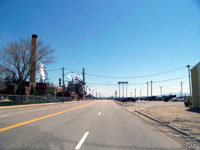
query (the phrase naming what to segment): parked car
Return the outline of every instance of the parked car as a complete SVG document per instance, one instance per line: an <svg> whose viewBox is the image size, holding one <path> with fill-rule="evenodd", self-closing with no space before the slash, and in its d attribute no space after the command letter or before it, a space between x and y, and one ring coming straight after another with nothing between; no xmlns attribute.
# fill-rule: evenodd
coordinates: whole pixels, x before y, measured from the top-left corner
<svg viewBox="0 0 200 150"><path fill-rule="evenodd" d="M185 101L186 97L174 97L169 100L176 102L174 101Z"/></svg>
<svg viewBox="0 0 200 150"><path fill-rule="evenodd" d="M161 97L157 97L156 96L155 101L162 101L164 99Z"/></svg>
<svg viewBox="0 0 200 150"><path fill-rule="evenodd" d="M134 102L138 99L132 97L128 97L127 100L127 101L131 101Z"/></svg>
<svg viewBox="0 0 200 150"><path fill-rule="evenodd" d="M162 96L162 97L165 103L166 102L167 102L171 99L177 96L175 95L171 95L167 96Z"/></svg>
<svg viewBox="0 0 200 150"><path fill-rule="evenodd" d="M174 97L169 100L173 101L177 101L177 97Z"/></svg>
<svg viewBox="0 0 200 150"><path fill-rule="evenodd" d="M187 107L191 107L192 105L192 96L190 95L191 96L187 96L184 102L185 106Z"/></svg>
<svg viewBox="0 0 200 150"><path fill-rule="evenodd" d="M147 99L150 101L152 101L156 99L158 97L154 96L152 96Z"/></svg>

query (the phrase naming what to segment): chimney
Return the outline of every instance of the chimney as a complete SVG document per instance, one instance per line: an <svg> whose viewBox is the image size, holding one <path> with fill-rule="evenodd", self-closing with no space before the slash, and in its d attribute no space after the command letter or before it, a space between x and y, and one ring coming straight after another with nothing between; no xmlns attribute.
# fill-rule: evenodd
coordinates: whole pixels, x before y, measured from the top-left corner
<svg viewBox="0 0 200 150"><path fill-rule="evenodd" d="M61 88L61 78L59 78L59 85Z"/></svg>
<svg viewBox="0 0 200 150"><path fill-rule="evenodd" d="M82 69L83 82L85 82L85 68Z"/></svg>
<svg viewBox="0 0 200 150"><path fill-rule="evenodd" d="M31 51L31 55L30 58L31 56L30 60L31 58L30 62L31 60L30 65L30 72L31 70L30 78L30 82L31 82L35 83L36 81L36 66L37 52L37 35L35 34L32 35Z"/></svg>

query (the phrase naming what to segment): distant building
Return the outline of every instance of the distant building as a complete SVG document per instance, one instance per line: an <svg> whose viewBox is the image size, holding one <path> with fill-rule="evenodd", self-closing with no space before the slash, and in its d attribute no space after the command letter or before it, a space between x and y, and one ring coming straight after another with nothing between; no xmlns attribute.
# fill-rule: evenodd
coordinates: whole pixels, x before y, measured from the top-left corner
<svg viewBox="0 0 200 150"><path fill-rule="evenodd" d="M25 88L24 86L25 94L26 95L44 95L49 94L58 96L62 96L64 94L65 97L70 97L73 99L84 99L86 94L85 85L85 70L84 67L82 72L83 74L83 79L80 79L77 75L76 79L68 82L68 86L63 88L61 85L61 78L59 78L59 86L53 85L54 84L45 83L45 81L37 82L36 79L36 68L37 48L37 37L39 37L35 34L33 34L32 37L31 48L30 53L31 57L30 55L31 62L29 67L32 72L30 74L30 80L25 82ZM0 82L1 84L0 90L0 94L16 94L17 88L17 83L9 77L6 79L5 80Z"/></svg>

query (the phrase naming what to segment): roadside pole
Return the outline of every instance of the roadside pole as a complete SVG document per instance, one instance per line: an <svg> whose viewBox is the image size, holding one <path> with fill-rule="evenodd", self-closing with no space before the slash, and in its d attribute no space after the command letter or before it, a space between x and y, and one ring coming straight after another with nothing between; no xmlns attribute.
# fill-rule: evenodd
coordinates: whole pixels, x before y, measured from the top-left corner
<svg viewBox="0 0 200 150"><path fill-rule="evenodd" d="M136 97L136 88L135 90L135 99Z"/></svg>
<svg viewBox="0 0 200 150"><path fill-rule="evenodd" d="M189 86L190 96L191 94L191 78L190 69L190 65L187 65L188 71L189 82Z"/></svg>
<svg viewBox="0 0 200 150"><path fill-rule="evenodd" d="M160 87L160 94L162 97L162 87Z"/></svg>
<svg viewBox="0 0 200 150"><path fill-rule="evenodd" d="M153 94L152 91L152 84L153 82L151 80L151 98Z"/></svg>
<svg viewBox="0 0 200 150"><path fill-rule="evenodd" d="M181 86L181 94L180 92L181 96L180 94L181 97L183 93L182 90L182 86L183 82L180 82Z"/></svg>
<svg viewBox="0 0 200 150"><path fill-rule="evenodd" d="M147 98L148 96L148 86L149 82L147 82Z"/></svg>
<svg viewBox="0 0 200 150"><path fill-rule="evenodd" d="M62 78L63 82L62 89L62 103L64 103L64 66L62 69Z"/></svg>

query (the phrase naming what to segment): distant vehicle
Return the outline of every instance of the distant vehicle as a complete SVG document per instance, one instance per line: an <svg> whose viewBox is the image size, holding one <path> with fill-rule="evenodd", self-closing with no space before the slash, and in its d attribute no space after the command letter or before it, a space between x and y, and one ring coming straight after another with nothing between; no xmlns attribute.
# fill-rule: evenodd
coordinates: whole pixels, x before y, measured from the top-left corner
<svg viewBox="0 0 200 150"><path fill-rule="evenodd" d="M171 99L177 96L175 95L171 95L167 96L162 96L162 97L165 103L166 102L167 102Z"/></svg>
<svg viewBox="0 0 200 150"><path fill-rule="evenodd" d="M186 108L187 107L191 107L192 105L192 96L190 95L191 96L187 96L184 102Z"/></svg>
<svg viewBox="0 0 200 150"><path fill-rule="evenodd" d="M140 100L144 100L146 98L144 97L140 97Z"/></svg>
<svg viewBox="0 0 200 150"><path fill-rule="evenodd" d="M156 96L155 101L162 101L164 99L161 97L157 97Z"/></svg>
<svg viewBox="0 0 200 150"><path fill-rule="evenodd" d="M152 96L147 99L150 101L152 101L156 99L158 97L154 96Z"/></svg>
<svg viewBox="0 0 200 150"><path fill-rule="evenodd" d="M174 97L169 100L173 101L177 101L177 97Z"/></svg>
<svg viewBox="0 0 200 150"><path fill-rule="evenodd" d="M127 100L127 101L131 101L134 102L138 99L132 97L128 97Z"/></svg>
<svg viewBox="0 0 200 150"><path fill-rule="evenodd" d="M176 102L174 101L185 101L185 97L174 97L169 100Z"/></svg>

